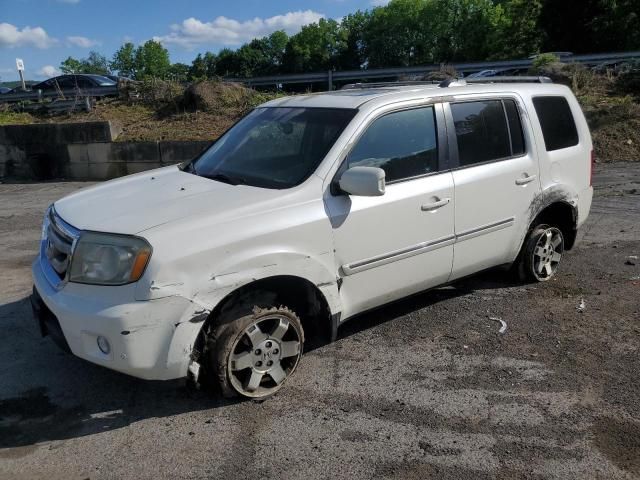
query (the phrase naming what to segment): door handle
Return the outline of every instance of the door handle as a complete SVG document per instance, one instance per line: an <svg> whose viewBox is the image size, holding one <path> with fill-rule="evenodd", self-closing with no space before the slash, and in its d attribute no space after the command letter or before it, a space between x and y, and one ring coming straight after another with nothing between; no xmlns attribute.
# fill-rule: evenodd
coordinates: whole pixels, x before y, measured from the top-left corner
<svg viewBox="0 0 640 480"><path fill-rule="evenodd" d="M526 177L517 179L515 180L516 185L525 185L535 180L538 177L535 175L528 176L528 174Z"/></svg>
<svg viewBox="0 0 640 480"><path fill-rule="evenodd" d="M445 198L440 200L433 203L427 204L422 205L421 208L422 211L433 211L446 205L450 202L450 198Z"/></svg>

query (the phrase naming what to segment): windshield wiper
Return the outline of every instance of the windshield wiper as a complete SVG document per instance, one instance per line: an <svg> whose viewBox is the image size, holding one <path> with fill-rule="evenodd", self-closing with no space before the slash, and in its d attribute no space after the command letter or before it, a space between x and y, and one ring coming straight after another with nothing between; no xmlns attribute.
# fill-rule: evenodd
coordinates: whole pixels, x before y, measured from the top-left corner
<svg viewBox="0 0 640 480"><path fill-rule="evenodd" d="M246 184L245 179L233 177L222 173L215 173L208 175L200 175L209 179L226 183L231 185Z"/></svg>

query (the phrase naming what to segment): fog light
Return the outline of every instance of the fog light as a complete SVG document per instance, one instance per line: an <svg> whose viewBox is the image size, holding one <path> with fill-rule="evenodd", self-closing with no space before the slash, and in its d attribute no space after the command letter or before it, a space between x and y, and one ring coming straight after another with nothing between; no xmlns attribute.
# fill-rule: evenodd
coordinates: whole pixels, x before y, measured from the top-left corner
<svg viewBox="0 0 640 480"><path fill-rule="evenodd" d="M105 337L101 336L97 336L97 344L100 351L106 355L108 355L109 354L111 349L108 341Z"/></svg>

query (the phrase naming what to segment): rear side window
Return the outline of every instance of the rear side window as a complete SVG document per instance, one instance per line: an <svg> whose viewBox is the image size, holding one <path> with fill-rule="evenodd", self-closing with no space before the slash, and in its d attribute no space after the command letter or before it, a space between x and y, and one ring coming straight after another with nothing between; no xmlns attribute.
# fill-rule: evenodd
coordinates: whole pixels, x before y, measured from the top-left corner
<svg viewBox="0 0 640 480"><path fill-rule="evenodd" d="M382 168L385 172L387 182L395 181L427 174L438 170L438 160L437 133L433 107L426 107L391 113L386 115L374 121L368 128L349 155L348 160L348 167L365 166Z"/></svg>
<svg viewBox="0 0 640 480"><path fill-rule="evenodd" d="M511 100L503 100L508 123L511 140L512 156L517 156L525 153L525 148L524 139L521 121L515 101Z"/></svg>
<svg viewBox="0 0 640 480"><path fill-rule="evenodd" d="M509 157L511 156L511 140L502 101L498 100L489 100L460 103L451 105L457 140L460 166L466 166Z"/></svg>
<svg viewBox="0 0 640 480"><path fill-rule="evenodd" d="M579 141L576 125L569 105L565 97L557 96L551 96L549 97L534 97L533 102L542 130L546 148L547 151L553 151L577 145Z"/></svg>

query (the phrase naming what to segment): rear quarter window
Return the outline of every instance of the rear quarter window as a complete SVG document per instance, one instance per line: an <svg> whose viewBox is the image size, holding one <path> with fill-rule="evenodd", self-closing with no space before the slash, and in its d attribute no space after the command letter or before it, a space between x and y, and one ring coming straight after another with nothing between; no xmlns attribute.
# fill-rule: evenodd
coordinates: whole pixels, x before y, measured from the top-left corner
<svg viewBox="0 0 640 480"><path fill-rule="evenodd" d="M553 151L574 146L579 143L579 138L574 118L566 98L561 96L542 96L533 98L533 102L542 130L546 148L547 151Z"/></svg>

